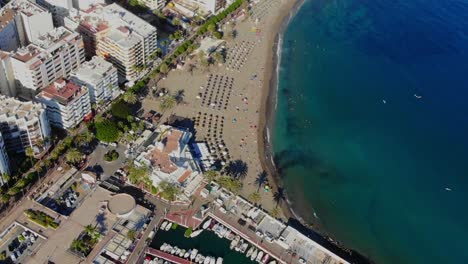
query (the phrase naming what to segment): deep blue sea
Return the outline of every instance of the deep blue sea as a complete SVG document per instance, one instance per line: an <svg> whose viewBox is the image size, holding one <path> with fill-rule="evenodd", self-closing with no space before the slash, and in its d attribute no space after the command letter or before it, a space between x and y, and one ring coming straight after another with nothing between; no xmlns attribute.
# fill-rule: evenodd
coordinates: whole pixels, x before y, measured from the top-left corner
<svg viewBox="0 0 468 264"><path fill-rule="evenodd" d="M278 100L273 142L277 166L281 171L285 187L296 211L309 221L317 222L333 237L377 262L387 264L410 263L468 263L468 0L307 0L290 24L284 35L279 75Z"/></svg>

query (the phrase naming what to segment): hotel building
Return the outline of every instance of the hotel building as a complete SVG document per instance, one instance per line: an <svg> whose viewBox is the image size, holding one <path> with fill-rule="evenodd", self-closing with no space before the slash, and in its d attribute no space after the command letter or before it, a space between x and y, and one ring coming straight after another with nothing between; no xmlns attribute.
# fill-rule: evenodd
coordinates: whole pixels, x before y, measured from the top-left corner
<svg viewBox="0 0 468 264"><path fill-rule="evenodd" d="M85 86L81 86L69 81L66 81L62 79L58 79L40 92L36 97L36 101L40 102L46 106L47 116L51 125L57 127L64 129L72 128L78 125L83 120L91 115L92 115L90 99L87 88Z"/></svg>
<svg viewBox="0 0 468 264"><path fill-rule="evenodd" d="M65 19L65 25L69 28L73 29L82 34L87 56L91 57L95 55L102 57L111 62L117 69L120 81L134 81L138 76L138 72L134 66L143 66L148 64L150 55L156 51L157 47L157 33L156 28L140 18L125 9L114 3L109 5L96 5L86 10L79 11L75 9L70 12L70 17Z"/></svg>
<svg viewBox="0 0 468 264"><path fill-rule="evenodd" d="M46 141L45 139L50 137L50 127L45 107L38 103L32 102L23 102L16 99L3 96L0 96L0 128L7 151L19 153L24 152L26 148L31 147L36 154L40 153L45 149Z"/></svg>
<svg viewBox="0 0 468 264"><path fill-rule="evenodd" d="M33 98L39 90L46 87L59 78L65 78L69 76L71 72L79 68L85 60L82 37L77 33L69 30L63 27L59 27L48 33L40 37L33 43L23 48L21 48L11 55L11 60L12 66L17 83L17 88L23 98Z"/></svg>
<svg viewBox="0 0 468 264"><path fill-rule="evenodd" d="M120 92L118 85L118 76L117 69L109 62L98 56L94 56L91 60L84 63L82 65L79 69L72 73L70 80L79 85L86 86L88 89L91 103L107 102L116 98Z"/></svg>

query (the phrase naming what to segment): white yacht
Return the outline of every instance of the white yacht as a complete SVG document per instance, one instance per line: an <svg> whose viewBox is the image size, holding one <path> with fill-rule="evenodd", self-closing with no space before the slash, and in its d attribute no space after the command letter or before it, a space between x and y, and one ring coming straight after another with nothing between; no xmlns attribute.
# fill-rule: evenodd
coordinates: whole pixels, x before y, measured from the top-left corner
<svg viewBox="0 0 468 264"><path fill-rule="evenodd" d="M249 258L252 254L253 252L255 247L253 245L247 252L246 257Z"/></svg>
<svg viewBox="0 0 468 264"><path fill-rule="evenodd" d="M269 254L265 253L265 254L261 261L262 264L266 264L268 261L270 257Z"/></svg>
<svg viewBox="0 0 468 264"><path fill-rule="evenodd" d="M261 250L258 254L256 259L255 260L260 263L261 260L264 254L263 250L262 252Z"/></svg>
<svg viewBox="0 0 468 264"><path fill-rule="evenodd" d="M207 220L205 223L204 223L202 227L203 229L207 229L210 225L212 221L212 219Z"/></svg>
<svg viewBox="0 0 468 264"><path fill-rule="evenodd" d="M204 264L210 264L211 257L207 256L204 261Z"/></svg>
<svg viewBox="0 0 468 264"><path fill-rule="evenodd" d="M219 257L218 257L216 261L216 264L222 264L223 262L223 258Z"/></svg>
<svg viewBox="0 0 468 264"><path fill-rule="evenodd" d="M172 222L169 222L165 228L165 231L168 231L172 226Z"/></svg>
<svg viewBox="0 0 468 264"><path fill-rule="evenodd" d="M194 260L198 252L198 250L197 249L193 249L191 253L190 258L192 260Z"/></svg>
<svg viewBox="0 0 468 264"><path fill-rule="evenodd" d="M202 233L203 229L199 229L201 230L197 230L191 233L190 237L193 238L197 236Z"/></svg>
<svg viewBox="0 0 468 264"><path fill-rule="evenodd" d="M161 226L160 229L165 230L166 227L168 223L167 221L164 221Z"/></svg>
<svg viewBox="0 0 468 264"><path fill-rule="evenodd" d="M253 253L252 254L250 259L252 260L250 261L254 261L256 258L258 253L258 249L255 249Z"/></svg>

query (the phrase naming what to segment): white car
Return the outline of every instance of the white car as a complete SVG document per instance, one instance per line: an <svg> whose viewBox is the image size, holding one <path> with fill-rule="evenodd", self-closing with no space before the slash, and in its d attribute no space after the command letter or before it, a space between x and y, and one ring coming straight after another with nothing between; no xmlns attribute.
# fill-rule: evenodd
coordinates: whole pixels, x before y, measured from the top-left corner
<svg viewBox="0 0 468 264"><path fill-rule="evenodd" d="M298 262L302 264L305 264L306 262L303 258L299 258Z"/></svg>

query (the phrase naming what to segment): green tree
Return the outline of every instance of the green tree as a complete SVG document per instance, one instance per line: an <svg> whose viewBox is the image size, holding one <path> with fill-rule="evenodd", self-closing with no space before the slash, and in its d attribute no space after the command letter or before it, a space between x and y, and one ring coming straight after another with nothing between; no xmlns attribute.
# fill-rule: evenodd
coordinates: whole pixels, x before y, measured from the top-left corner
<svg viewBox="0 0 468 264"><path fill-rule="evenodd" d="M90 236L94 236L94 235L97 231L97 229L91 225L86 225L84 229L86 233Z"/></svg>
<svg viewBox="0 0 468 264"><path fill-rule="evenodd" d="M9 202L11 198L11 196L7 193L3 194L0 197L0 202L4 204Z"/></svg>
<svg viewBox="0 0 468 264"><path fill-rule="evenodd" d="M161 189L161 197L169 201L175 201L177 197L181 192L179 188L177 186L166 181L164 181L159 184L159 188Z"/></svg>
<svg viewBox="0 0 468 264"><path fill-rule="evenodd" d="M68 163L75 164L79 163L82 159L82 155L80 151L79 150L75 148L72 148L67 152L65 157Z"/></svg>
<svg viewBox="0 0 468 264"><path fill-rule="evenodd" d="M261 196L259 192L257 191L258 192L253 192L253 193L249 195L249 199L254 203L256 204L261 200Z"/></svg>
<svg viewBox="0 0 468 264"><path fill-rule="evenodd" d="M223 177L219 177L217 181L220 185L222 187L227 189L232 192L236 194L240 191L242 187L242 183L240 181L230 177L226 176L221 176Z"/></svg>
<svg viewBox="0 0 468 264"><path fill-rule="evenodd" d="M134 241L136 237L136 231L133 229L129 229L126 235L126 236L129 240Z"/></svg>
<svg viewBox="0 0 468 264"><path fill-rule="evenodd" d="M132 91L128 91L123 94L123 100L128 103L131 104L135 104L137 101L137 96Z"/></svg>
<svg viewBox="0 0 468 264"><path fill-rule="evenodd" d="M134 7L139 6L139 1L137 0L129 0L128 2L130 6Z"/></svg>
<svg viewBox="0 0 468 264"><path fill-rule="evenodd" d="M29 157L31 164L31 168L33 165L34 150L30 147L27 147L25 150L25 154L28 158Z"/></svg>
<svg viewBox="0 0 468 264"><path fill-rule="evenodd" d="M120 100L112 104L111 108L111 112L113 116L123 119L124 119L128 118L126 117L132 114L130 107L122 100Z"/></svg>
<svg viewBox="0 0 468 264"><path fill-rule="evenodd" d="M203 174L203 175L208 183L214 180L218 177L218 172L217 172L213 170L209 170L207 171Z"/></svg>
<svg viewBox="0 0 468 264"><path fill-rule="evenodd" d="M162 100L160 104L160 109L163 113L164 112L173 108L176 104L176 100L173 96L167 95L162 99Z"/></svg>
<svg viewBox="0 0 468 264"><path fill-rule="evenodd" d="M106 142L114 142L118 140L119 136L119 131L117 126L115 123L108 120L104 120L104 121L97 123L96 124L96 138L101 141Z"/></svg>
<svg viewBox="0 0 468 264"><path fill-rule="evenodd" d="M162 63L159 68L160 72L166 76L168 74L169 70L169 68L167 64L166 63Z"/></svg>
<svg viewBox="0 0 468 264"><path fill-rule="evenodd" d="M5 171L2 175L3 182L8 185L11 180L11 176L7 173Z"/></svg>
<svg viewBox="0 0 468 264"><path fill-rule="evenodd" d="M279 209L276 207L274 208L270 211L270 215L275 218L277 218L279 215Z"/></svg>
<svg viewBox="0 0 468 264"><path fill-rule="evenodd" d="M211 34L213 34L213 38L214 37L217 39L222 39L223 35L221 32L217 31L216 31Z"/></svg>
<svg viewBox="0 0 468 264"><path fill-rule="evenodd" d="M213 33L217 30L216 24L212 23L210 23L210 25L209 23L207 27L208 31L209 31Z"/></svg>
<svg viewBox="0 0 468 264"><path fill-rule="evenodd" d="M133 165L131 165L129 169L129 171L128 175L129 179L132 184L139 184L145 182L145 179L149 177L149 170L146 166L142 166L138 167Z"/></svg>

